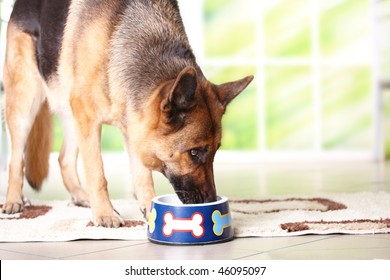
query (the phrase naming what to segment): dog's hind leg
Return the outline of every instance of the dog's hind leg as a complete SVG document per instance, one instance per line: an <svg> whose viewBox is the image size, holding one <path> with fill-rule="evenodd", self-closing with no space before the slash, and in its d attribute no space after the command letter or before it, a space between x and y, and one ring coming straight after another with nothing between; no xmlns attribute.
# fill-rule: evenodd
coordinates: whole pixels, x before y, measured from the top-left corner
<svg viewBox="0 0 390 280"><path fill-rule="evenodd" d="M10 22L8 28L6 57L4 71L5 105L6 119L11 139L11 159L9 167L8 189L7 193L6 202L3 207L4 212L10 214L23 211L23 196L22 192L24 168L24 157L26 151L35 148L30 145L30 148L26 147L28 142L32 138L36 139L35 134L45 129L44 122L49 112L45 98L43 81L38 69L37 64L34 38L29 34L23 32ZM47 170L40 171L35 168L48 168L48 163L43 167L38 163L34 163L38 165L31 168L32 188L39 189L43 179L47 174ZM40 151L35 151L34 157L39 157ZM50 119L45 121L50 124ZM46 149L43 153L47 153Z"/></svg>
<svg viewBox="0 0 390 280"><path fill-rule="evenodd" d="M58 159L61 169L62 176L64 184L71 196L72 202L76 205L84 207L89 207L89 202L87 196L85 192L81 187L81 186L77 170L78 146L77 143L77 133L74 126L73 117L71 112L60 112L59 115L60 119L64 132L64 140L63 144L61 148L60 155Z"/></svg>

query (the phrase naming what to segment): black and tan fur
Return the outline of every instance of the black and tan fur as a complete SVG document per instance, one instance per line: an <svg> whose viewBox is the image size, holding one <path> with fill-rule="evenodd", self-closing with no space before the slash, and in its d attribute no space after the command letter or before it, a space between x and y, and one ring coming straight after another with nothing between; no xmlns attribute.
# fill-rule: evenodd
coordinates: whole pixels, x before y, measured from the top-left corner
<svg viewBox="0 0 390 280"><path fill-rule="evenodd" d="M4 71L4 83L6 95L6 117L11 139L12 147L7 198L2 211L9 214L23 211L22 183L24 174L33 188L39 189L48 172L51 132L51 112L57 112L64 130L64 141L59 158L64 183L76 205L91 206L95 226L118 227L124 222L113 208L109 199L100 148L100 138L102 123L118 126L123 133L131 162L135 194L143 211L149 214L150 202L155 195L151 171L156 170L162 172L170 181L183 203L199 203L216 200L216 194L213 172L213 159L221 141L221 120L228 103L250 83L253 77L247 77L239 81L217 86L207 81L197 63L186 36L176 0L17 0L8 26L6 59ZM81 187L76 166L79 149L83 160L86 178L86 194Z"/></svg>

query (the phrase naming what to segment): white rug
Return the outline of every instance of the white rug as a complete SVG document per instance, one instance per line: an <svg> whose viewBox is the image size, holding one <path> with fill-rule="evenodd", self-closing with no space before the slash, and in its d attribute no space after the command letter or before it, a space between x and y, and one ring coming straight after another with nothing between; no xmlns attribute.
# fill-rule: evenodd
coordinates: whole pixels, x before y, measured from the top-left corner
<svg viewBox="0 0 390 280"><path fill-rule="evenodd" d="M230 199L230 205L236 237L256 237L291 236L309 234L331 234L335 233L356 234L367 234L390 233L390 193L382 192L378 193L364 193L324 195L313 197L304 196L284 197L274 197L254 199ZM32 206L28 206L23 213L11 216L0 213L0 242L55 241L66 241L82 239L109 239L132 240L146 240L146 233L147 227L139 210L136 200L114 200L113 204L116 209L126 221L125 227L112 229L90 226L91 209L72 206L66 201L32 201ZM5 199L0 197L0 204L4 203Z"/></svg>

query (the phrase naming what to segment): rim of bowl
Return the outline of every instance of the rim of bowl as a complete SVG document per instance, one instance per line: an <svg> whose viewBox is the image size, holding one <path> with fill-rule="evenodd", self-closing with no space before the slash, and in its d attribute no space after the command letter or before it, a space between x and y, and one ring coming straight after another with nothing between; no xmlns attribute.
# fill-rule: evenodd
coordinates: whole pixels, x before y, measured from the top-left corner
<svg viewBox="0 0 390 280"><path fill-rule="evenodd" d="M223 196L217 196L217 201L213 202L197 204L183 204L178 197L177 194L169 194L167 195L163 195L155 197L152 200L154 203L162 205L178 207L204 207L216 205L220 204L225 203L228 201L227 197ZM172 202L170 202L165 200L169 199L170 198L176 200ZM177 201L179 203L173 203Z"/></svg>

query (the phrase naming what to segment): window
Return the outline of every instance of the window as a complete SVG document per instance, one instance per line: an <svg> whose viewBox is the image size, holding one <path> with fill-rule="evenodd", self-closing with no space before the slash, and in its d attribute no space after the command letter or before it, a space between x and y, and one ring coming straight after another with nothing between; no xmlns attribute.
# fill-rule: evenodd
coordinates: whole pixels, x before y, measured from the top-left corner
<svg viewBox="0 0 390 280"><path fill-rule="evenodd" d="M236 150L255 154L255 158L265 158L281 155L309 155L362 156L366 158L379 158L381 154L381 105L384 101L377 90L378 75L375 62L375 41L373 29L374 8L378 1L362 0L281 0L270 1L248 0L179 0L181 11L191 43L199 63L207 76L213 83L221 83L241 78L254 73L255 81L230 104L223 120L223 150ZM103 149L118 151L123 150L122 136L116 128L104 127ZM61 129L57 124L55 147L58 151L61 144ZM384 110L387 115L386 122L390 119L389 107L385 102ZM388 7L390 1L382 0L379 5ZM388 89L384 94L384 99L388 101ZM4 44L4 29L2 33L2 47ZM2 6L12 1L2 1ZM390 52L380 52L384 56Z"/></svg>
<svg viewBox="0 0 390 280"><path fill-rule="evenodd" d="M373 92L373 51L371 25L371 2L366 0L289 0L267 1L245 0L205 0L200 4L190 4L182 0L181 5L203 5L203 40L204 44L201 55L201 61L209 80L220 82L235 79L251 73L255 74L257 81L231 104L224 119L223 149L250 150L266 154L296 151L319 153L351 152L370 155L375 145L374 131Z"/></svg>
<svg viewBox="0 0 390 280"><path fill-rule="evenodd" d="M378 102L383 103L384 113L385 117L383 125L385 129L383 137L385 144L385 150L386 158L390 160L390 91L390 37L387 35L390 34L390 0L383 0L379 2L377 8L377 22L378 46L379 51L378 54L379 74L381 81L381 88L383 91L383 99Z"/></svg>

